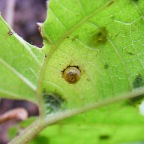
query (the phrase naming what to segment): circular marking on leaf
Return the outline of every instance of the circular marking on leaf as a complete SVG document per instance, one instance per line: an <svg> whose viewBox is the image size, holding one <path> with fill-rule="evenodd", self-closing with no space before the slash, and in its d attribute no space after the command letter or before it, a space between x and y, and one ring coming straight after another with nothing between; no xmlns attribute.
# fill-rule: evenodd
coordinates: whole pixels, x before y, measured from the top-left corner
<svg viewBox="0 0 144 144"><path fill-rule="evenodd" d="M131 52L128 52L126 53L132 56L135 54Z"/></svg>
<svg viewBox="0 0 144 144"><path fill-rule="evenodd" d="M144 85L144 81L142 75L140 74L138 74L133 83L133 88L138 88L143 86Z"/></svg>
<svg viewBox="0 0 144 144"><path fill-rule="evenodd" d="M77 83L80 79L81 75L81 72L79 68L75 66L70 66L66 68L63 72L63 77L68 83L73 84Z"/></svg>
<svg viewBox="0 0 144 144"><path fill-rule="evenodd" d="M138 74L132 84L133 86L133 88L138 88L143 86L144 84L144 80L141 74ZM139 95L139 96L131 98L128 100L128 104L130 104L134 106L136 106L141 103L144 99L144 95Z"/></svg>

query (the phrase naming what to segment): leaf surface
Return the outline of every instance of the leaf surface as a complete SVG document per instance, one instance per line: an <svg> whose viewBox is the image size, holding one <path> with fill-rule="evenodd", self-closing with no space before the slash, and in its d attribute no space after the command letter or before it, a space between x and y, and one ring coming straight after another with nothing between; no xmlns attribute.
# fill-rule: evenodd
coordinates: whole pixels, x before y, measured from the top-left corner
<svg viewBox="0 0 144 144"><path fill-rule="evenodd" d="M83 114L72 117L66 120L64 120L55 125L49 127L42 131L30 144L35 144L39 142L41 141L39 140L45 140L45 144L47 141L50 144L64 143L64 144L68 143L70 144L74 143L79 144L86 144L88 143L93 144L97 143L104 144L143 144L144 140L143 131L144 118L136 108L128 103L124 102L120 102L120 103L110 105L99 109L93 110Z"/></svg>
<svg viewBox="0 0 144 144"><path fill-rule="evenodd" d="M143 0L136 1L130 0L103 0L99 1L91 0L92 1L84 0L74 0L68 1L64 0L60 1L56 0L51 0L49 3L48 17L42 27L43 36L45 45L43 51L46 56L43 67L43 72L41 77L42 83L40 88L42 93L53 93L62 97L66 102L66 107L77 107L89 104L103 100L107 98L112 98L119 94L130 92L134 89L144 85L143 78L144 74L143 69L143 47L144 31L143 10L144 4ZM69 66L76 66L81 72L81 78L77 83L73 84L68 83L64 78L63 73Z"/></svg>
<svg viewBox="0 0 144 144"><path fill-rule="evenodd" d="M136 1L132 0L103 0L99 1L91 0L73 0L69 1L63 0L50 0L49 5L48 17L42 28L45 45L43 51L46 56L43 69L44 74L42 77L41 93L52 93L62 97L65 101L65 107L69 109L103 101L106 99L114 99L117 95L129 92L133 93L133 90L143 86L143 78L144 74L143 69L143 57L144 23L143 19L144 7L144 1L140 0ZM138 95L138 98L133 98L123 102L96 110L90 111L84 114L72 117L46 129L39 135L51 144L60 143L88 143L125 144L143 143L144 139L143 134L143 125L144 119L139 110L139 104L143 99L143 95ZM77 83L73 84L68 83L64 78L63 75L64 70L71 65L79 68L81 72L81 78ZM32 143L36 143L38 141L33 141Z"/></svg>
<svg viewBox="0 0 144 144"><path fill-rule="evenodd" d="M37 84L38 76L40 69L42 61L42 52L37 48L27 43L20 37L9 27L7 25L4 21L0 15L0 66L0 97L14 99L24 99L29 100L34 102L38 101L36 99L35 93Z"/></svg>

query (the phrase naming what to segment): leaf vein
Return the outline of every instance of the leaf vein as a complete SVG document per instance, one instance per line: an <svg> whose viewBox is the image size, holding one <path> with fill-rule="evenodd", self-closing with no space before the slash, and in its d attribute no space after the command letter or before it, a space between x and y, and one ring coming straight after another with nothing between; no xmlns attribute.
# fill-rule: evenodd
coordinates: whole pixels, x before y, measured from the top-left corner
<svg viewBox="0 0 144 144"><path fill-rule="evenodd" d="M29 80L22 75L15 69L10 65L0 58L0 63L2 64L8 69L12 72L14 73L12 74L14 74L20 79L34 91L36 90L36 86L32 84Z"/></svg>

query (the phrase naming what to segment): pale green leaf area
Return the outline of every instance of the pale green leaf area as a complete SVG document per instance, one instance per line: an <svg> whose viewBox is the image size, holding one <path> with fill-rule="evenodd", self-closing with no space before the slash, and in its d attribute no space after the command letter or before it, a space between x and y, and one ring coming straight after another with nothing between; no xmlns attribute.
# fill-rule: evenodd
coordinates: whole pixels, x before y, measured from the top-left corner
<svg viewBox="0 0 144 144"><path fill-rule="evenodd" d="M42 58L42 54L39 49L27 43L15 33L6 25L1 16L0 17L0 67L0 97L6 98L17 99L24 99L36 102L36 97L35 92L37 84L38 76L38 74L40 70Z"/></svg>

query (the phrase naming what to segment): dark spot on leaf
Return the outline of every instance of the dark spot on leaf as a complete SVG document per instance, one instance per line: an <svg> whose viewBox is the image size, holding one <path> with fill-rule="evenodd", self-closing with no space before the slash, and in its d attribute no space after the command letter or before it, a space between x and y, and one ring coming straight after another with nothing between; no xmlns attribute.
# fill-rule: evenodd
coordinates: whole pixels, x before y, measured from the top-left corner
<svg viewBox="0 0 144 144"><path fill-rule="evenodd" d="M127 52L128 54L132 56L133 55L135 54L131 52Z"/></svg>
<svg viewBox="0 0 144 144"><path fill-rule="evenodd" d="M45 59L47 57L46 53L45 55Z"/></svg>
<svg viewBox="0 0 144 144"><path fill-rule="evenodd" d="M132 2L138 2L140 0L132 0Z"/></svg>
<svg viewBox="0 0 144 144"><path fill-rule="evenodd" d="M109 67L110 66L106 63L104 66L105 69L108 69Z"/></svg>
<svg viewBox="0 0 144 144"><path fill-rule="evenodd" d="M39 136L36 136L33 140L35 144L41 144L39 143L44 144L49 144L50 142L49 143L49 138L45 136L41 135L37 135Z"/></svg>
<svg viewBox="0 0 144 144"><path fill-rule="evenodd" d="M106 135L100 135L99 138L101 140L106 140L110 139L110 136L105 134Z"/></svg>
<svg viewBox="0 0 144 144"><path fill-rule="evenodd" d="M50 93L43 93L43 97L46 110L47 115L48 114L54 112L56 112L63 108L63 104L65 100L60 96L56 94Z"/></svg>
<svg viewBox="0 0 144 144"><path fill-rule="evenodd" d="M114 20L115 18L115 16L111 16L111 19Z"/></svg>
<svg viewBox="0 0 144 144"><path fill-rule="evenodd" d="M106 43L107 39L107 37L108 33L105 27L100 27L95 33L94 31L90 37L89 42L88 42L90 46L95 47L100 44L102 44Z"/></svg>
<svg viewBox="0 0 144 144"><path fill-rule="evenodd" d="M128 101L129 104L135 106L141 103L144 99L144 95L139 95L139 96L132 98L131 97Z"/></svg>
<svg viewBox="0 0 144 144"><path fill-rule="evenodd" d="M133 83L133 88L138 88L143 86L144 85L144 81L142 75L140 73L135 79Z"/></svg>
<svg viewBox="0 0 144 144"><path fill-rule="evenodd" d="M10 36L14 34L13 33L10 29L8 32L9 37Z"/></svg>
<svg viewBox="0 0 144 144"><path fill-rule="evenodd" d="M142 76L140 73L135 79L133 83L133 88L138 88L143 86L144 85L144 81ZM128 103L132 105L136 105L140 103L142 103L140 102L144 99L144 95L139 95L139 96L132 98L128 100Z"/></svg>

